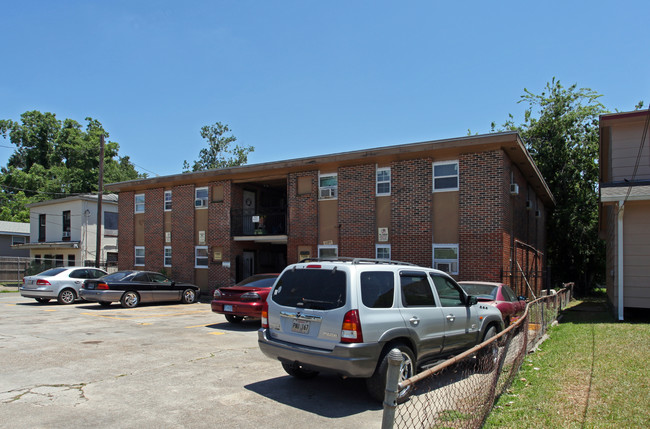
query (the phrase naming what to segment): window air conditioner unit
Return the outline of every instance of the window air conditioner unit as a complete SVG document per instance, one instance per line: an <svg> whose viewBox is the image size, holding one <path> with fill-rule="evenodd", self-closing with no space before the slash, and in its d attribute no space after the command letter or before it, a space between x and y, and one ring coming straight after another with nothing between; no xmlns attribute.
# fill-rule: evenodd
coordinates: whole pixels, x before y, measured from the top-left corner
<svg viewBox="0 0 650 429"><path fill-rule="evenodd" d="M513 195L518 195L519 193L519 188L518 184L514 183L511 183L510 186L510 194Z"/></svg>
<svg viewBox="0 0 650 429"><path fill-rule="evenodd" d="M62 237L65 238L70 238L71 235L69 231L63 231L62 233Z"/></svg>
<svg viewBox="0 0 650 429"><path fill-rule="evenodd" d="M436 269L447 273L451 273L451 264L449 263L436 263Z"/></svg>
<svg viewBox="0 0 650 429"><path fill-rule="evenodd" d="M329 188L325 188L320 190L320 198L331 198L335 197L335 189Z"/></svg>
<svg viewBox="0 0 650 429"><path fill-rule="evenodd" d="M530 210L532 207L532 202L529 200L528 200L525 202L525 206L527 210Z"/></svg>
<svg viewBox="0 0 650 429"><path fill-rule="evenodd" d="M205 207L207 203L207 201L202 199L198 199L196 200L195 201L195 207Z"/></svg>

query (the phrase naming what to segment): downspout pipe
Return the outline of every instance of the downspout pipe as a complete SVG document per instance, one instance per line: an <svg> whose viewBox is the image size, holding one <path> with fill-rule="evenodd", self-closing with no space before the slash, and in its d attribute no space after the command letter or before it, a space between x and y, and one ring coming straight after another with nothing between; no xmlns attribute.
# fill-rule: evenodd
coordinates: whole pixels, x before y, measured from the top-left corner
<svg viewBox="0 0 650 429"><path fill-rule="evenodd" d="M618 290L618 321L624 321L624 263L623 232L624 202L622 199L618 204L619 206L617 224L617 264L618 270L617 274Z"/></svg>

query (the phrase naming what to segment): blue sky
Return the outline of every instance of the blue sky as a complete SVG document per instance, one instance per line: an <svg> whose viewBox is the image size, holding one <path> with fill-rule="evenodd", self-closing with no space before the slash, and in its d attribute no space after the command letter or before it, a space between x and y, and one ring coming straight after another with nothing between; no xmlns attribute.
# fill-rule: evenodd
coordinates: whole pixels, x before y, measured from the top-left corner
<svg viewBox="0 0 650 429"><path fill-rule="evenodd" d="M255 146L249 164L461 136L489 132L492 120L501 124L511 112L520 123L524 106L516 103L526 88L538 94L554 76L566 86L575 83L603 94L602 103L611 111L631 111L639 100L650 102L650 59L647 35L650 1L490 1L439 2L429 1L191 1L22 1L3 4L0 31L3 53L0 68L0 119L19 120L22 113L29 110L55 113L59 119L72 118L82 123L88 115L100 121L120 147L120 155L128 155L140 171L152 176L181 173L184 160L194 161L205 144L199 133L201 127L218 121L228 124L240 144ZM4 165L13 150L8 140L0 139L0 165Z"/></svg>

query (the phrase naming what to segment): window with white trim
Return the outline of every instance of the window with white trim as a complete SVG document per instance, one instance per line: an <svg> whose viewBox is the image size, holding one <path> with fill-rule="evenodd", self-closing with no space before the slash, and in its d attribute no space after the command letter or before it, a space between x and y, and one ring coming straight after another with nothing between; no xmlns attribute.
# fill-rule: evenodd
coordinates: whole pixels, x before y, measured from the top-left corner
<svg viewBox="0 0 650 429"><path fill-rule="evenodd" d="M167 267L171 267L172 265L172 247L170 246L164 246L164 266Z"/></svg>
<svg viewBox="0 0 650 429"><path fill-rule="evenodd" d="M458 170L458 161L446 161L442 162L433 162L433 192L454 191L459 189L458 184L459 177Z"/></svg>
<svg viewBox="0 0 650 429"><path fill-rule="evenodd" d="M26 244L27 240L26 241L26 236L18 236L14 235L13 237L12 235L12 245L17 245Z"/></svg>
<svg viewBox="0 0 650 429"><path fill-rule="evenodd" d="M172 192L173 191L169 190L164 192L164 211L171 211L172 209Z"/></svg>
<svg viewBox="0 0 650 429"><path fill-rule="evenodd" d="M134 265L137 266L144 266L145 264L145 247L143 246L135 246L134 248L135 260Z"/></svg>
<svg viewBox="0 0 650 429"><path fill-rule="evenodd" d="M376 196L385 196L390 195L391 191L391 172L390 167L385 167L381 168L377 168L376 173Z"/></svg>
<svg viewBox="0 0 650 429"><path fill-rule="evenodd" d="M319 199L336 199L338 194L337 195L337 190L338 180L337 173L331 173L329 174L319 174Z"/></svg>
<svg viewBox="0 0 650 429"><path fill-rule="evenodd" d="M208 268L209 263L208 246L195 246L195 268Z"/></svg>
<svg viewBox="0 0 650 429"><path fill-rule="evenodd" d="M390 260L391 258L391 248L390 244L376 244L376 259L383 259Z"/></svg>
<svg viewBox="0 0 650 429"><path fill-rule="evenodd" d="M202 187L200 188L196 188L195 191L195 208L199 209L200 208L207 208L208 206L208 187Z"/></svg>
<svg viewBox="0 0 650 429"><path fill-rule="evenodd" d="M458 244L433 244L433 268L455 275L458 274Z"/></svg>
<svg viewBox="0 0 650 429"><path fill-rule="evenodd" d="M334 259L338 258L338 246L336 245L318 245L318 258L329 259Z"/></svg>
<svg viewBox="0 0 650 429"><path fill-rule="evenodd" d="M145 194L136 194L134 198L135 209L135 213L144 213L145 211Z"/></svg>

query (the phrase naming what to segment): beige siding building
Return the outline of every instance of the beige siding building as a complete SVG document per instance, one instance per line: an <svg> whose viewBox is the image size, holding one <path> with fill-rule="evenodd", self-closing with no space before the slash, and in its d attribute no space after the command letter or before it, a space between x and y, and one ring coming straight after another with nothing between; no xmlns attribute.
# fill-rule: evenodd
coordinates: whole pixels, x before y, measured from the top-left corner
<svg viewBox="0 0 650 429"><path fill-rule="evenodd" d="M650 119L650 110L603 115L600 118L600 235L607 243L607 266L606 281L608 298L619 320L623 320L636 312L647 312L650 307L650 147L648 127Z"/></svg>

